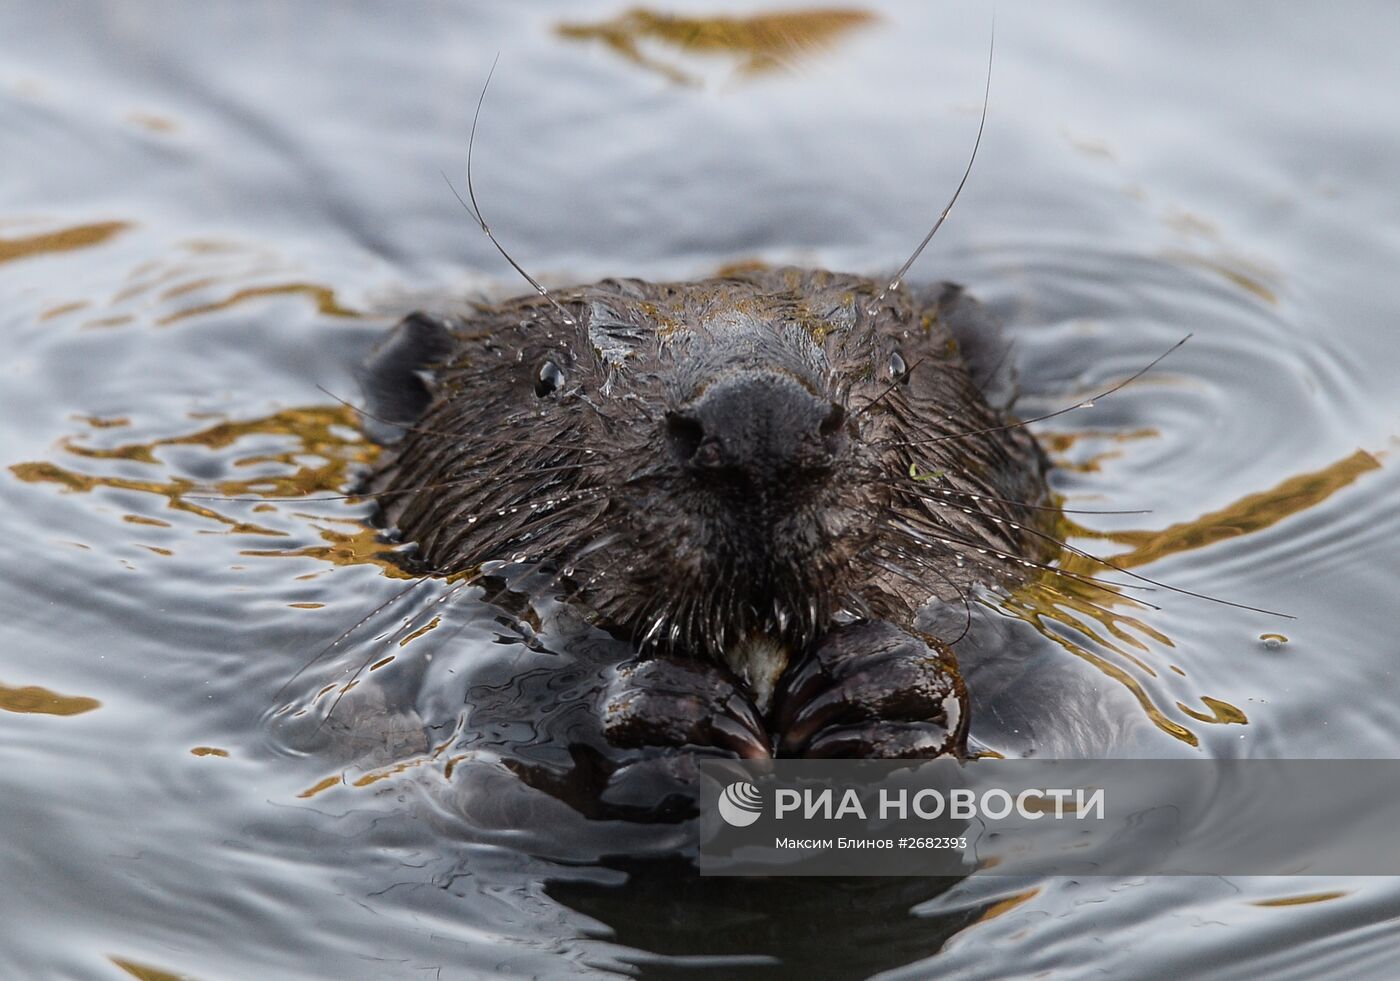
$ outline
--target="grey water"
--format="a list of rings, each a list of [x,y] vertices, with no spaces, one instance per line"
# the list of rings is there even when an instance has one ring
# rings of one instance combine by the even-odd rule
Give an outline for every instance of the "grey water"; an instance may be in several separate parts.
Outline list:
[[[544,283],[701,277],[738,262],[790,263],[885,275],[903,262],[957,185],[977,128],[993,11],[984,3],[864,3],[841,12],[693,2],[631,14],[620,4],[22,2],[0,7],[0,542],[0,977],[30,978],[929,977],[1390,977],[1400,956],[1400,883],[1391,877],[1191,877],[703,882],[668,860],[668,827],[635,830],[645,864],[614,861],[618,830],[512,781],[501,747],[527,745],[585,672],[563,647],[510,623],[479,596],[433,582],[298,675],[317,653],[408,584],[358,502],[313,500],[342,493],[374,452],[356,430],[354,367],[398,315],[526,291],[444,185],[461,179],[476,95],[500,56],[474,148],[475,186],[493,230]],[[1384,758],[1400,755],[1397,661],[1400,236],[1400,9],[1388,3],[998,3],[988,127],[966,192],[911,276],[962,282],[1003,316],[1014,339],[1024,416],[1044,414],[1113,386],[1190,332],[1192,339],[1147,377],[1097,404],[1037,424],[1067,507],[1150,512],[1074,517],[1072,543],[1179,588],[1292,615],[1287,621],[1158,589],[1150,603],[1033,589],[982,600],[977,645],[958,648],[974,697],[973,737],[993,753],[1048,756],[1069,745],[1118,756]],[[368,730],[353,760],[284,725],[287,712],[372,654],[378,667],[344,698],[349,721],[408,698],[445,741],[424,746],[390,724]],[[519,714],[481,719],[483,706],[505,703]]]

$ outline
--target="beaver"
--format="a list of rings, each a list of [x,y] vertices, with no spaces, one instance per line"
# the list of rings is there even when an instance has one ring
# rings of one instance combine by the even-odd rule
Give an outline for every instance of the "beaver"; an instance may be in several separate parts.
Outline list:
[[[1011,417],[1007,347],[990,312],[957,284],[916,287],[816,269],[754,268],[699,281],[661,283],[619,278],[479,307],[463,318],[414,313],[400,323],[363,370],[370,433],[385,446],[366,489],[380,501],[383,521],[414,544],[422,572],[474,576],[513,563],[544,569],[569,606],[631,645],[635,657],[618,667],[596,706],[605,739],[618,747],[707,747],[744,757],[791,756],[925,757],[965,753],[969,699],[950,649],[974,591],[1015,587],[1056,555],[1047,458],[1030,432]],[[951,628],[930,625],[940,606],[958,611]]]

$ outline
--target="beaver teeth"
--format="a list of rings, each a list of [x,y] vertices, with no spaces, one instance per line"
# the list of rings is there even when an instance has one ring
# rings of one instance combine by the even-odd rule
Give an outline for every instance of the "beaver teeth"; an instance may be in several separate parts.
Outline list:
[[[732,671],[746,683],[752,693],[755,704],[761,712],[767,713],[778,680],[786,669],[791,655],[790,649],[778,639],[762,634],[753,634],[726,650],[725,660]]]

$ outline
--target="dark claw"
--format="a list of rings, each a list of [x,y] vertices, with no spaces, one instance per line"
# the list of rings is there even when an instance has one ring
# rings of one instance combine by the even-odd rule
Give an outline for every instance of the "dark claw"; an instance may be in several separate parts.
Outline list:
[[[744,758],[766,758],[772,756],[768,735],[755,707],[737,686],[737,681],[720,668],[706,662],[685,662],[664,658],[653,658],[620,666],[604,698],[603,729],[610,744],[625,748],[698,746],[722,748]]]
[[[780,734],[779,751],[782,756],[906,757],[910,756],[961,755],[967,727],[966,694],[949,656],[940,656],[929,644],[886,622],[874,621],[841,626],[832,630],[780,684],[772,719],[773,730]]]

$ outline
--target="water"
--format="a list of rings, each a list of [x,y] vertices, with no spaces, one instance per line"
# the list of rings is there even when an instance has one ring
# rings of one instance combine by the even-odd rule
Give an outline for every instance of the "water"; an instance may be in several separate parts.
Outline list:
[[[3,530],[8,571],[0,597],[0,817],[4,832],[0,973],[7,977],[439,977],[728,974],[1381,977],[1400,954],[1400,885],[1383,878],[1085,880],[764,884],[695,883],[655,858],[626,872],[597,863],[617,832],[526,792],[485,753],[458,761],[470,808],[439,795],[446,760],[403,725],[342,758],[274,716],[367,649],[392,653],[343,703],[349,721],[406,696],[431,717],[501,742],[522,743],[587,680],[596,637],[570,646],[439,590],[410,604],[439,623],[404,646],[358,637],[295,680],[307,659],[404,585],[352,504],[287,500],[336,493],[370,452],[335,395],[354,397],[353,368],[383,329],[405,310],[524,290],[443,186],[440,170],[461,177],[471,110],[491,61],[501,53],[477,144],[477,193],[506,247],[547,284],[615,275],[687,278],[748,259],[888,272],[902,262],[956,183],[976,128],[990,15],[981,5],[870,5],[781,57],[676,46],[714,36],[653,18],[606,25],[620,6],[565,4],[408,6],[14,3],[0,11],[0,282]],[[1026,590],[983,612],[978,650],[964,645],[981,743],[1004,753],[1388,758],[1400,751],[1395,665],[1397,368],[1400,124],[1399,11],[1386,4],[999,5],[991,116],[973,180],[914,276],[965,281],[1009,320],[1029,415],[1071,404],[1115,384],[1190,332],[1193,339],[1140,384],[1040,426],[1071,507],[1152,510],[1149,515],[1081,516],[1077,544],[1177,587],[1294,615],[1287,621],[1158,591],[1151,611],[1115,601],[1107,610]],[[662,857],[670,844],[665,826],[632,837],[639,852]],[[371,626],[382,637],[407,609]]]

